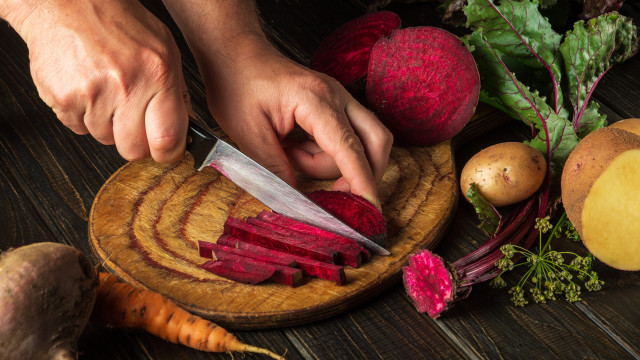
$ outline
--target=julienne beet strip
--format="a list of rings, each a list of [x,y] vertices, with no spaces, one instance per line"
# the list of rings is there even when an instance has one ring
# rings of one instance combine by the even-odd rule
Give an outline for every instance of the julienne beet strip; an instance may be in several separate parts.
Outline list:
[[[237,218],[229,217],[225,223],[224,228],[224,233],[235,235],[242,238],[244,241],[272,249],[281,251],[335,264],[339,262],[338,252],[334,249],[328,248],[319,243],[309,242],[291,237],[284,236],[269,230],[248,223]]]
[[[362,263],[362,255],[359,249],[351,249],[343,247],[329,239],[302,232],[265,220],[258,218],[247,218],[245,221],[253,225],[264,228],[284,236],[297,238],[304,241],[317,243],[329,248],[334,248],[338,253],[338,263],[342,265],[348,265],[355,268],[359,267]]]
[[[315,277],[335,282],[338,286],[346,283],[346,277],[342,266],[337,265],[303,257],[270,249],[251,243],[245,241],[238,237],[230,235],[222,235],[217,239],[217,244],[223,245],[234,248],[243,249],[255,253],[261,253],[281,257],[295,261],[296,265],[302,272],[305,276]]]
[[[270,251],[266,249],[268,251],[259,251],[243,249],[225,245],[220,240],[216,243],[202,241],[198,241],[199,249],[201,257],[213,259],[214,258],[220,258],[217,256],[213,256],[218,252],[225,252],[266,262],[295,268],[297,264],[288,254],[276,251]],[[222,235],[222,237],[229,237],[233,235]]]
[[[255,284],[263,282],[271,278],[276,272],[275,266],[262,264],[257,266],[252,263],[246,262],[239,263],[231,261],[215,260],[209,260],[200,266],[204,269],[224,278],[241,283],[251,284]]]
[[[354,240],[331,232],[299,221],[271,211],[264,210],[256,216],[258,218],[294,231],[312,235],[337,247],[346,251],[358,251],[361,255],[362,261],[366,262],[370,261],[371,255],[369,251],[360,245]]]
[[[303,274],[301,270],[296,268],[243,256],[235,253],[233,248],[211,243],[207,244],[202,242],[203,246],[211,249],[216,261],[228,263],[231,265],[215,265],[221,268],[217,271],[227,271],[226,275],[232,280],[238,277],[248,277],[252,283],[257,283],[261,281],[268,280],[288,285],[294,287],[301,285],[303,282]],[[267,279],[263,279],[263,275],[272,269],[274,270]],[[207,267],[202,267],[208,270],[212,265],[207,261]],[[255,273],[256,277],[252,278],[247,274]],[[235,276],[231,270],[235,270],[238,274]]]

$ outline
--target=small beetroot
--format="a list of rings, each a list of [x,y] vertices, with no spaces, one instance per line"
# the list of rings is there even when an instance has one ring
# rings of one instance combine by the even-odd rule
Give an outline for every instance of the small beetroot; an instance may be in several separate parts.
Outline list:
[[[377,11],[357,18],[343,24],[324,39],[316,50],[311,61],[310,67],[315,70],[332,76],[345,86],[349,85],[366,76],[371,49],[377,40],[384,36],[388,35],[391,31],[400,27],[401,21],[398,15],[389,11]]]
[[[427,26],[421,26],[395,30],[388,37],[384,37],[377,41],[372,50],[370,57],[365,91],[367,103],[377,114],[393,134],[398,145],[430,146],[452,138],[466,125],[474,113],[479,99],[480,79],[475,60],[460,38],[443,29]]]

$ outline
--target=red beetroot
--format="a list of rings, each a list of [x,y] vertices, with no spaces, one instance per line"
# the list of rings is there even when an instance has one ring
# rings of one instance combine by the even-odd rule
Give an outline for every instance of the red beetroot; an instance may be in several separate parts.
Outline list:
[[[233,281],[249,284],[255,284],[263,282],[272,277],[276,270],[275,266],[262,264],[261,265],[257,265],[249,263],[241,263],[230,261],[214,260],[210,260],[202,264],[202,268],[211,272],[217,275]]]
[[[421,146],[430,146],[452,138],[466,125],[474,113],[479,99],[480,79],[475,60],[460,38],[443,29],[427,26],[407,28],[393,31],[390,36],[381,38],[373,47],[369,62],[366,86],[366,95],[367,103],[377,114],[393,134],[397,144]]]
[[[383,214],[371,203],[362,197],[349,192],[320,190],[306,194],[310,199],[354,229],[369,238],[376,243],[384,247],[386,246],[386,220]]]
[[[298,255],[317,260],[335,263],[338,261],[338,253],[333,249],[325,247],[324,244],[311,243],[298,239],[281,235],[260,227],[252,225],[244,221],[231,217],[225,222],[224,229],[224,233],[234,235],[243,239],[244,241],[272,249]]]
[[[276,223],[295,231],[310,234],[330,240],[340,247],[359,251],[364,262],[369,261],[371,255],[369,251],[361,246],[355,241],[351,239],[313,226],[279,214],[270,211],[264,210],[256,217],[260,219],[266,220],[272,223]]]
[[[377,40],[401,26],[401,21],[398,15],[389,11],[381,11],[370,13],[345,23],[329,35],[319,46],[316,50],[311,61],[310,68],[325,73],[335,78],[343,85],[349,85],[366,76],[371,49]]]
[[[200,256],[203,257],[212,259],[214,258],[219,259],[224,256],[224,253],[229,253],[266,262],[291,267],[296,267],[296,262],[284,253],[273,251],[269,253],[252,251],[248,250],[224,245],[218,241],[217,243],[213,243],[204,241],[199,241]],[[227,237],[232,235],[223,235],[220,237]]]
[[[303,257],[269,249],[250,243],[243,241],[239,238],[234,236],[221,236],[216,243],[245,250],[256,253],[270,254],[275,257],[280,257],[289,258],[296,263],[296,266],[301,270],[304,275],[323,279],[333,281],[338,285],[344,284],[346,280],[344,269],[340,266]]]
[[[291,237],[295,237],[304,241],[311,242],[320,242],[324,243],[329,247],[334,248],[338,253],[338,263],[342,265],[348,265],[356,268],[360,266],[362,262],[362,255],[360,249],[356,249],[348,247],[344,247],[339,243],[334,242],[332,238],[320,237],[313,233],[309,233],[301,232],[274,222],[260,218],[247,218],[246,221],[250,224],[264,228],[284,236]]]
[[[246,281],[240,282],[258,283],[262,281],[269,280],[295,287],[301,284],[303,279],[301,270],[284,265],[240,255],[243,251],[222,245],[202,242],[202,246],[212,250],[212,254],[217,262],[224,262],[230,264],[220,265],[215,265],[221,267],[217,271],[229,270],[225,276],[233,280],[246,277]],[[208,270],[212,265],[206,262],[207,266],[202,267]],[[263,278],[266,273],[270,273],[270,276]],[[254,277],[248,275],[252,273]]]
[[[528,249],[537,237],[538,231],[530,231],[536,219],[535,205],[537,201],[537,196],[533,196],[525,203],[520,205],[509,216],[509,225],[494,234],[479,248],[450,264],[446,264],[443,259],[427,250],[422,250],[408,258],[409,265],[403,268],[403,277],[406,292],[413,301],[417,310],[426,313],[433,318],[437,317],[457,300],[465,298],[469,293],[473,285],[494,279],[501,271],[493,264],[504,256],[499,247],[504,244],[520,244],[524,240],[521,246]]]
[[[419,312],[425,312],[433,318],[437,318],[442,311],[446,310],[454,298],[455,291],[454,286],[455,282],[452,281],[451,274],[447,269],[443,260],[438,256],[433,254],[427,250],[422,251],[408,257],[409,265],[403,268],[403,279],[406,291],[413,301],[416,308]]]

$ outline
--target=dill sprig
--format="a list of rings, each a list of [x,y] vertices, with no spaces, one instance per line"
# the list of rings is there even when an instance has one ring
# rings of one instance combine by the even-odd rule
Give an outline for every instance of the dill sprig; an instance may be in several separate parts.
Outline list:
[[[564,213],[554,227],[550,222],[550,217],[537,218],[535,228],[539,230],[539,245],[536,252],[519,246],[510,244],[504,245],[500,248],[504,256],[494,263],[502,272],[489,283],[494,287],[505,288],[507,284],[502,275],[507,272],[519,267],[529,267],[525,273],[516,285],[510,288],[509,293],[513,302],[517,306],[523,306],[527,304],[526,287],[535,303],[545,303],[563,294],[567,301],[571,302],[580,301],[581,288],[579,281],[589,291],[596,291],[600,290],[604,282],[598,278],[598,274],[593,270],[594,257],[590,254],[584,257],[571,252],[564,252],[556,251],[551,248],[552,239],[563,235],[569,238],[576,239],[577,233]],[[543,245],[543,235],[550,230],[551,232]],[[569,257],[571,261],[565,263],[565,257]],[[521,257],[526,260],[521,262],[516,261]]]

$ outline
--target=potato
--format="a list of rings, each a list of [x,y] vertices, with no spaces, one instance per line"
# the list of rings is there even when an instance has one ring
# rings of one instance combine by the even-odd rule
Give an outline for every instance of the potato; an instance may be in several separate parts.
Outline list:
[[[640,136],[640,118],[631,118],[627,119],[624,119],[616,122],[608,126],[611,128],[617,128],[621,129],[626,130]]]
[[[461,173],[460,185],[462,192],[466,197],[471,184],[475,183],[480,193],[493,205],[499,207],[514,204],[526,199],[537,191],[543,182],[546,174],[546,162],[544,156],[537,150],[523,143],[517,142],[506,142],[493,145],[482,150],[472,157],[465,165]]]
[[[561,197],[568,217],[578,232],[586,248],[598,259],[609,266],[622,270],[640,270],[640,186],[640,137],[628,131],[613,127],[607,127],[595,131],[586,136],[573,150],[565,164],[561,180]]]

